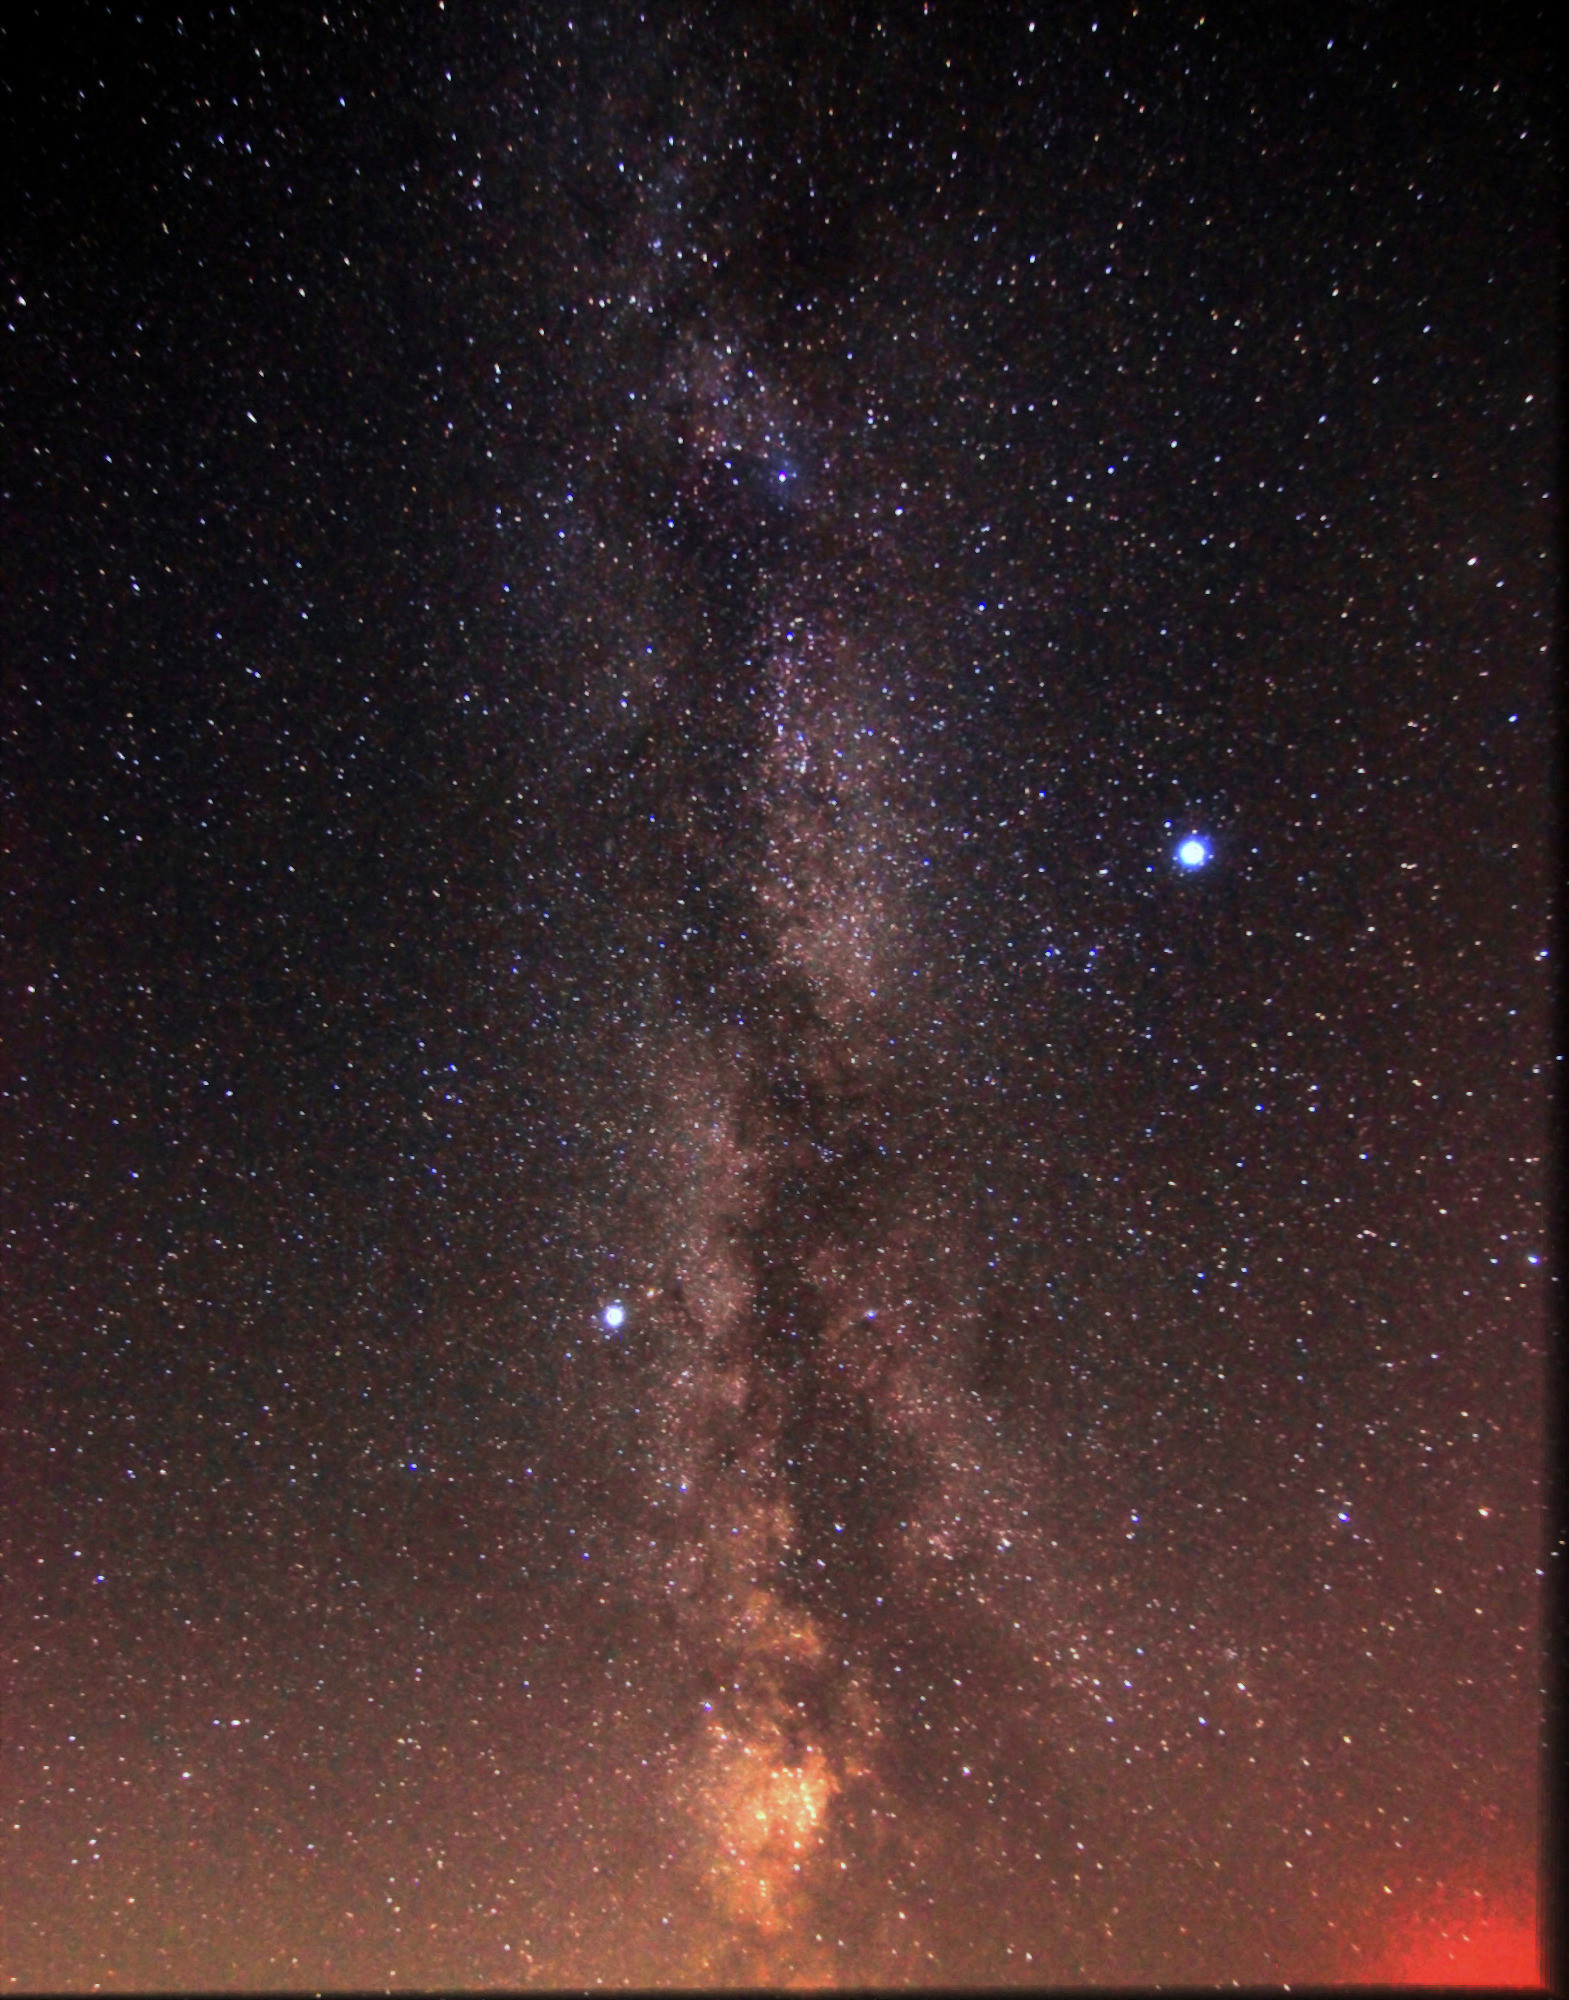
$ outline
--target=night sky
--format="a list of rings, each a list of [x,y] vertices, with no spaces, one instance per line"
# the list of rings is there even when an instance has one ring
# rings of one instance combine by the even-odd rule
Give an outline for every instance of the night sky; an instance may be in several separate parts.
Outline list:
[[[4,1748],[0,1976],[17,1987],[1535,1980],[1557,605],[1559,172],[1548,11],[1325,8],[1007,7],[320,5],[110,11],[46,6],[4,53],[3,700]]]

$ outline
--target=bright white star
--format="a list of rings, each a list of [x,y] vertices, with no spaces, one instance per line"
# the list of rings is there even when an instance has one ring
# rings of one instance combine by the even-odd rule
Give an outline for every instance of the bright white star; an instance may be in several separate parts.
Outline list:
[[[1189,836],[1178,846],[1176,858],[1184,868],[1195,869],[1203,866],[1209,858],[1209,847],[1204,840],[1196,836]]]
[[[603,1317],[605,1325],[612,1330],[620,1329],[625,1320],[626,1315],[624,1306],[619,1302],[611,1302],[604,1310]]]

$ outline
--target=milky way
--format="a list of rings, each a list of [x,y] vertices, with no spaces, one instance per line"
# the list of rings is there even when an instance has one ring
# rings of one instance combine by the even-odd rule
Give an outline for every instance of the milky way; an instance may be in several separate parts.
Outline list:
[[[7,922],[6,1975],[21,1987],[1253,1982],[1535,1977],[1549,969],[1547,822],[1557,162],[1542,71],[1501,28],[1443,38],[1290,22],[1240,40],[1199,14],[925,12],[919,27],[839,12],[445,8],[120,24],[38,55],[24,110],[8,311]]]

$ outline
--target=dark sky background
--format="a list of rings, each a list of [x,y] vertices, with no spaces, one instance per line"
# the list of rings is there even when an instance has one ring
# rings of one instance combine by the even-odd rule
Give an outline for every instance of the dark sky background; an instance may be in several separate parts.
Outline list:
[[[6,34],[3,370],[4,1978],[20,1987],[1535,1979],[1556,572],[1560,163],[1546,10],[1133,8],[340,6],[148,13],[53,5]]]

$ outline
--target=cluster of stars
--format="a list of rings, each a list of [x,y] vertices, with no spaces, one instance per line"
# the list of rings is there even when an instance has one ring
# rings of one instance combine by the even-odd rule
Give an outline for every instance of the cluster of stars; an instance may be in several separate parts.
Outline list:
[[[1548,961],[1554,159],[1543,71],[1492,21],[1422,43],[1277,20],[1245,42],[1208,17],[850,19],[819,35],[780,20],[347,8],[283,23],[194,14],[78,33],[29,79],[4,336],[16,419],[4,733],[8,1358],[6,1979],[22,1988],[1232,1984],[1533,1976]]]

